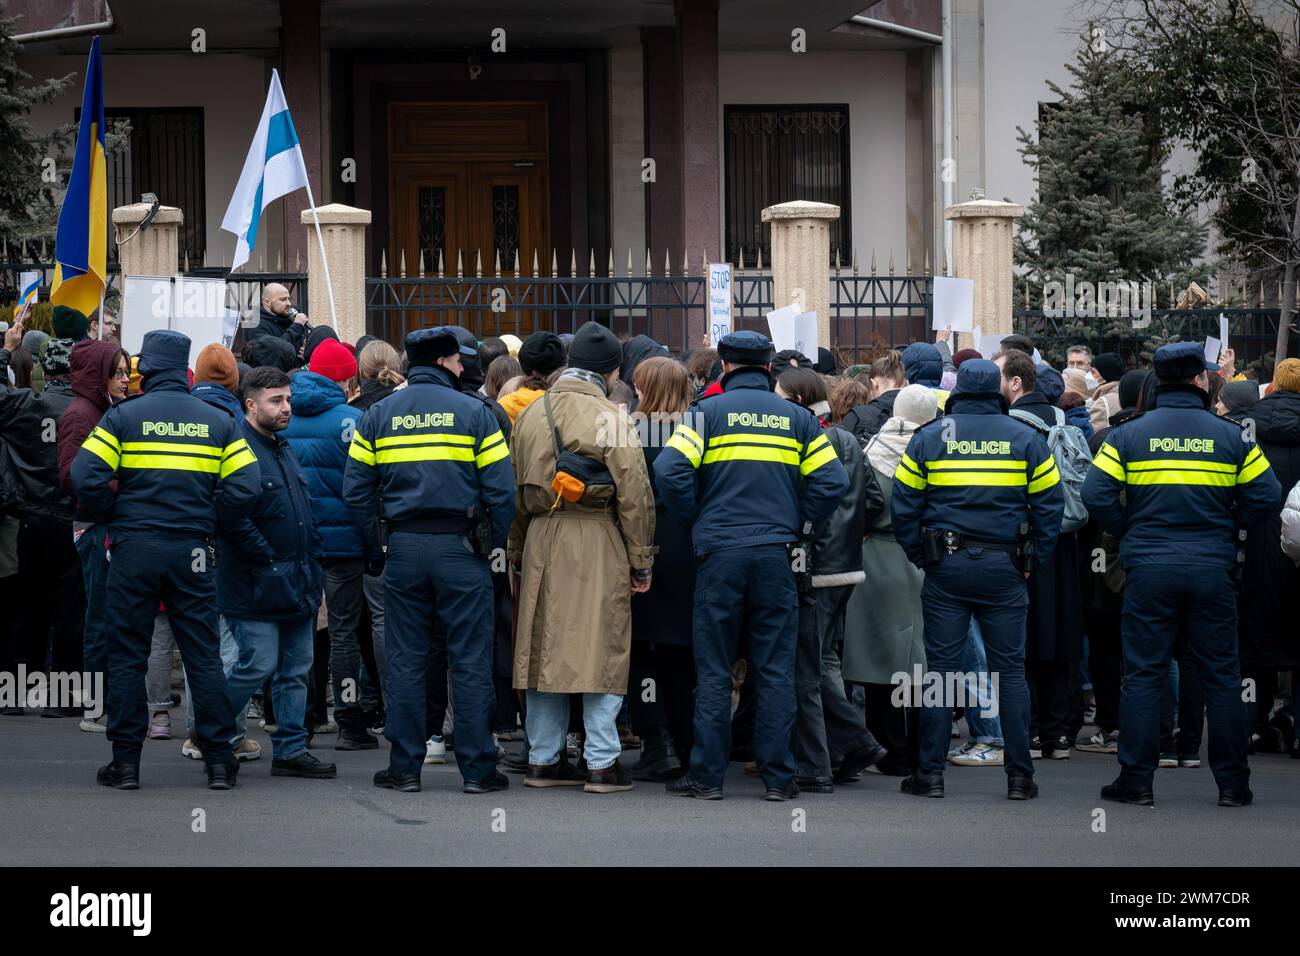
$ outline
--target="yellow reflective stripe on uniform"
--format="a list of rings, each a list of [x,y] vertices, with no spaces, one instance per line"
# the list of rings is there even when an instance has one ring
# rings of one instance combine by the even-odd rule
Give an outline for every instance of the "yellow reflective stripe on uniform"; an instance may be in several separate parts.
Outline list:
[[[734,444],[753,444],[776,445],[796,450],[800,449],[800,444],[798,440],[790,437],[755,433],[733,433],[713,437],[709,440],[707,448],[711,450],[718,446]],[[680,431],[683,426],[678,426]]]
[[[918,474],[914,469],[915,467],[908,456],[904,454],[895,473],[895,479],[917,490],[924,490],[928,484],[926,478]]]
[[[837,457],[836,448],[828,445],[803,460],[800,466],[800,475],[807,476]]]
[[[1047,490],[1060,482],[1059,472],[1055,464],[1054,458],[1049,457],[1036,469],[1032,478],[1028,484],[1027,492],[1032,495]]]
[[[96,428],[86,439],[83,443],[82,448],[89,451],[99,457],[115,471],[119,468],[121,454],[113,447],[103,440],[100,435],[94,434],[101,429]]]
[[[797,451],[778,448],[739,446],[711,450],[703,454],[702,464],[729,461],[751,461],[774,462],[797,467],[801,462]]]
[[[1226,487],[1234,485],[1238,480],[1236,476],[1220,472],[1191,470],[1178,470],[1168,469],[1130,473],[1127,478],[1127,483],[1131,485],[1192,485]]]
[[[114,450],[120,453],[121,447],[116,436],[100,426],[96,425],[92,430],[91,434],[94,435]]]
[[[701,462],[702,452],[694,443],[692,439],[682,433],[684,426],[679,426],[666,443],[666,447],[674,449],[683,455],[694,468],[698,468]]]
[[[705,443],[699,434],[689,427],[683,424],[679,424],[673,433],[673,437],[680,436],[688,441],[696,447],[701,454],[705,448]]]
[[[474,436],[450,433],[426,433],[424,434],[398,435],[377,439],[374,443],[374,448],[377,449],[399,445],[440,443],[443,444],[472,445],[476,442]]]
[[[948,459],[935,461],[928,463],[928,469],[932,472],[936,470],[1024,470],[1028,463],[1024,460],[996,459]]]
[[[823,432],[810,441],[804,449],[804,453],[805,457],[809,456],[820,448],[828,443],[827,435]]]
[[[348,453],[349,457],[365,465],[374,467],[375,463],[375,453],[371,448],[366,440],[362,438],[359,432],[354,432],[353,439],[349,446]]]
[[[239,439],[236,443],[226,446],[225,456],[220,466],[219,477],[224,479],[245,467],[256,462],[256,456],[243,439]]]
[[[498,431],[499,440],[477,454],[474,460],[479,469],[507,457],[509,453],[509,447],[500,436]]]
[[[189,471],[217,474],[222,470],[223,464],[219,459],[196,456],[170,455],[124,454],[121,461],[121,469],[151,469]],[[253,456],[250,450],[249,457]]]
[[[174,452],[172,453],[203,455],[215,457],[222,457],[223,451],[219,446],[195,445],[182,443],[160,442],[126,442],[121,445],[122,453]]]
[[[1243,484],[1252,481],[1269,468],[1270,464],[1258,446],[1254,446],[1253,454],[1248,454],[1241,469],[1238,473],[1236,479],[1236,484]]]
[[[504,441],[503,433],[498,429],[497,431],[483,439],[482,443],[477,447],[480,454],[498,443]]]
[[[984,487],[1005,486],[1025,486],[1029,480],[1023,471],[1018,473],[1000,473],[965,471],[950,473],[932,473],[927,477],[930,486]]]
[[[393,448],[376,451],[375,457],[378,464],[389,464],[405,462],[444,460],[472,462],[475,458],[473,449],[468,447],[457,447],[449,445],[420,445],[403,448]]]
[[[1093,461],[1094,466],[1115,480],[1122,483],[1126,481],[1126,473],[1115,449],[1111,444],[1107,442],[1102,445]]]

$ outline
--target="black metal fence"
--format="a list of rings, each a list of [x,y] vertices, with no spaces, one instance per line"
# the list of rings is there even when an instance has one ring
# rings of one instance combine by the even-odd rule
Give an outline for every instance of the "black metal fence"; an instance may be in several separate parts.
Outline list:
[[[588,320],[597,320],[621,335],[646,334],[679,353],[700,346],[690,331],[704,329],[707,306],[705,274],[652,274],[648,267],[645,275],[502,275],[379,276],[366,279],[367,331],[399,346],[406,333],[418,327],[443,324],[463,325],[480,338],[508,333],[523,337],[540,328],[560,333],[571,332]],[[844,363],[857,361],[884,347],[902,346],[927,334],[930,310],[930,277],[921,276],[867,275],[832,269],[830,314],[831,344]],[[767,332],[766,313],[774,310],[772,273],[761,268],[745,269],[743,265],[733,270],[733,328]]]
[[[1046,360],[1058,368],[1063,366],[1066,349],[1075,344],[1087,345],[1094,354],[1113,352],[1120,354],[1130,368],[1149,365],[1151,355],[1159,345],[1172,341],[1205,341],[1208,336],[1219,337],[1219,318],[1222,314],[1229,323],[1229,346],[1234,350],[1236,369],[1243,372],[1253,368],[1264,382],[1271,380],[1280,309],[1274,308],[1249,307],[1238,308],[1152,309],[1149,317],[1117,319],[1105,317],[1079,318],[1044,316],[1042,309],[1018,309],[1013,312],[1014,331],[1030,336]]]

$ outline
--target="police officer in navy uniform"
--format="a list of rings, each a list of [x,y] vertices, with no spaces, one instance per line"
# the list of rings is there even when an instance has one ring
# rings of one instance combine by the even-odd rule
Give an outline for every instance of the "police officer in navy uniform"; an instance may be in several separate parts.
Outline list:
[[[798,616],[796,570],[801,555],[788,549],[810,535],[812,525],[829,516],[849,488],[849,476],[812,413],[772,393],[772,345],[764,335],[744,330],[723,336],[717,349],[723,364],[722,392],[690,407],[655,463],[656,484],[664,505],[678,519],[690,525],[698,566],[693,631],[698,678],[694,726],[695,741],[688,774],[666,785],[669,794],[720,800],[730,752],[731,669],[746,632],[749,667],[756,674],[758,711],[754,736],[755,757],[769,800],[787,800],[798,794],[790,742],[796,711],[794,676]]]
[[[342,491],[357,524],[366,534],[370,568],[383,564],[389,686],[385,688],[387,711],[384,735],[391,741],[390,766],[375,775],[374,785],[406,792],[418,791],[426,747],[426,667],[436,619],[446,637],[454,696],[455,751],[466,794],[505,789],[509,782],[496,768],[496,746],[490,729],[495,703],[493,683],[493,592],[489,561],[492,551],[503,548],[514,513],[514,478],[506,441],[489,407],[458,389],[463,357],[473,352],[458,342],[454,329],[444,326],[413,331],[404,340],[409,371],[405,385],[369,408],[354,433]],[[388,530],[386,559],[378,534],[381,516]]]
[[[1239,529],[1248,529],[1278,509],[1282,489],[1259,447],[1238,423],[1209,412],[1207,372],[1216,371],[1197,342],[1180,342],[1159,347],[1153,358],[1157,382],[1155,407],[1113,429],[1099,450],[1083,487],[1084,504],[1104,530],[1120,538],[1120,559],[1126,575],[1122,616],[1124,668],[1118,751],[1121,774],[1100,792],[1104,799],[1141,805],[1153,805],[1153,779],[1159,756],[1159,708],[1174,647],[1184,644],[1195,660],[1204,696],[1209,728],[1209,762],[1220,792],[1219,806],[1241,806],[1252,802],[1247,755],[1249,728],[1238,661],[1235,567]]]
[[[141,748],[148,726],[145,679],[155,616],[162,602],[183,659],[195,705],[195,733],[212,789],[228,789],[235,784],[237,769],[230,742],[236,731],[220,659],[215,588],[215,557],[210,544],[218,523],[234,525],[260,496],[260,475],[256,457],[228,414],[189,394],[187,370],[191,339],[179,332],[159,330],[146,333],[138,360],[143,392],[109,409],[84,442],[72,464],[71,478],[80,505],[108,527],[110,557],[106,612],[109,622],[108,737],[113,746],[113,761],[98,771],[98,783],[120,789],[138,789]]]
[[[1028,598],[1025,576],[1047,562],[1059,536],[1064,504],[1054,459],[1042,435],[1009,416],[998,367],[988,360],[967,360],[961,367],[943,417],[921,428],[912,438],[896,472],[891,508],[895,536],[912,563],[926,571],[922,594],[927,680],[942,680],[945,688],[952,685],[946,676],[958,670],[972,615],[978,620],[986,647],[990,672],[998,675],[998,704],[1005,745],[1008,799],[1023,800],[1038,796],[1029,749],[1029,696],[1024,671]],[[944,797],[943,774],[955,700],[944,700],[934,707],[925,694],[920,712],[920,766],[902,782],[902,792],[926,797]]]

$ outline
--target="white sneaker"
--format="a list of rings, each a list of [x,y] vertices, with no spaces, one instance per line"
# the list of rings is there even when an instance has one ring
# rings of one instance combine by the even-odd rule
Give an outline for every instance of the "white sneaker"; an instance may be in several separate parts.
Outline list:
[[[447,764],[445,740],[441,735],[435,735],[430,737],[426,744],[426,751],[424,762],[427,765],[440,764]]]
[[[80,721],[78,726],[80,731],[91,733],[106,733],[107,728],[106,723],[106,715],[102,715],[98,718],[93,718],[85,717]]]
[[[193,739],[187,737],[183,744],[181,752],[183,756],[192,759],[198,760],[202,759],[202,753],[198,746],[194,743]]]
[[[974,742],[969,740],[957,747],[952,749],[948,753],[948,757],[950,760],[955,756],[964,755],[977,745]]]
[[[314,725],[311,732],[316,735],[321,735],[336,734],[338,731],[338,726],[336,722],[333,718],[329,718],[325,721]]]
[[[1004,752],[1002,748],[982,743],[972,745],[963,752],[956,752],[949,756],[949,762],[958,766],[1004,766]]]
[[[233,754],[237,761],[246,761],[258,759],[261,755],[262,751],[260,744],[246,737],[233,750]]]

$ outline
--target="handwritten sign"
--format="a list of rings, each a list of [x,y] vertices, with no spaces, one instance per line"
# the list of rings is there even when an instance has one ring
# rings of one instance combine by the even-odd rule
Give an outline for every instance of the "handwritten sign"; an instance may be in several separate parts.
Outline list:
[[[708,309],[709,337],[711,346],[716,348],[720,339],[731,332],[732,308],[731,270],[729,263],[710,263],[708,269]]]

